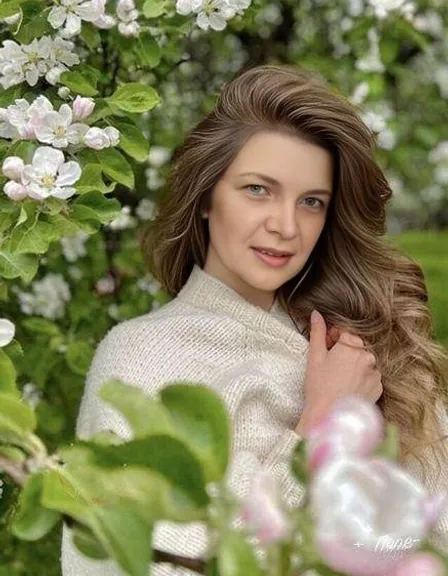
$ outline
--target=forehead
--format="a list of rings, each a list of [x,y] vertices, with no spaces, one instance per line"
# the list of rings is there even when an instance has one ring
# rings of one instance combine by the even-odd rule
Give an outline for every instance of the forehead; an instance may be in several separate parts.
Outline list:
[[[331,185],[333,162],[330,152],[321,147],[306,141],[296,136],[275,132],[263,131],[250,136],[226,171],[226,175],[236,177],[245,172],[262,172],[283,183],[288,184],[291,177],[296,184],[299,179],[308,180],[312,177],[313,185]]]

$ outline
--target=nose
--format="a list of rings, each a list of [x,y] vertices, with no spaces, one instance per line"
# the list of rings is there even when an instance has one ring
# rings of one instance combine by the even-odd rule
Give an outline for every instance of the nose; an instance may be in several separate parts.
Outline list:
[[[296,205],[291,205],[291,203],[285,202],[278,202],[274,207],[272,204],[269,208],[269,214],[266,221],[266,229],[270,232],[276,232],[286,239],[292,239],[298,234],[298,217],[296,207]]]

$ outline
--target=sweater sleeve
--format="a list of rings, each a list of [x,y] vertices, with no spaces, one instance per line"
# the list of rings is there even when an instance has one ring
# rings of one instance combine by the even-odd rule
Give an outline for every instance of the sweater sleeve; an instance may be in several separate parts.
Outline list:
[[[438,463],[431,449],[428,449],[427,453],[423,454],[426,465],[425,467],[426,479],[423,475],[421,467],[418,461],[414,458],[407,463],[406,467],[409,472],[424,484],[429,494],[433,495],[443,493],[448,494],[448,462],[442,462]],[[445,553],[448,553],[448,505],[445,509],[434,528],[431,540],[432,544]],[[437,409],[443,435],[448,435],[448,418],[446,409],[440,403]],[[444,442],[448,442],[448,439]]]
[[[286,430],[279,434],[274,446],[269,452],[266,458],[260,458],[251,447],[251,442],[246,442],[248,418],[260,418],[259,398],[254,404],[246,399],[250,394],[250,377],[246,374],[234,379],[230,384],[236,390],[247,390],[244,394],[228,408],[234,424],[233,434],[238,440],[234,447],[227,474],[228,486],[237,496],[243,498],[249,493],[252,479],[255,473],[263,466],[272,472],[277,479],[288,506],[298,505],[302,495],[302,490],[291,474],[289,463],[293,450],[300,437],[292,430]],[[132,363],[123,361],[122,352],[113,334],[114,330],[100,343],[89,371],[77,421],[76,434],[78,438],[86,439],[100,430],[109,429],[127,439],[131,438],[131,431],[125,420],[96,396],[103,382],[112,377],[120,378],[125,382],[136,386],[140,385],[130,367]],[[208,541],[206,528],[200,523],[179,524],[165,521],[157,523],[153,535],[153,548],[189,557],[201,557],[205,555]],[[119,576],[123,574],[114,561],[91,560],[81,555],[71,542],[71,530],[64,524],[63,530],[61,564],[63,576]],[[195,573],[187,569],[175,568],[167,564],[157,564],[152,567],[151,576],[194,576]],[[143,390],[149,394],[155,394],[160,388],[160,383],[154,381],[152,385],[147,376]],[[263,424],[261,420],[250,425],[251,430],[259,424],[259,434],[263,437]],[[263,560],[262,550],[255,549],[259,559]],[[263,389],[263,384],[258,377],[259,388]],[[239,524],[239,519],[235,519],[235,526]]]

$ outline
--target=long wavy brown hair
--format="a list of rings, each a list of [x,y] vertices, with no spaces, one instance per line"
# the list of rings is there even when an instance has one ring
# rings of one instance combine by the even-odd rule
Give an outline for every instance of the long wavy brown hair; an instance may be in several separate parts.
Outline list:
[[[334,158],[334,191],[324,229],[307,263],[299,274],[278,289],[277,296],[291,317],[307,326],[305,333],[309,338],[309,320],[312,309],[320,310],[328,324],[359,334],[376,355],[384,390],[378,404],[386,421],[397,424],[400,434],[399,460],[403,465],[409,456],[422,464],[424,477],[430,450],[439,464],[448,462],[448,452],[439,423],[440,410],[446,410],[447,399],[444,373],[446,358],[443,348],[434,341],[425,280],[420,266],[391,246],[384,237],[386,229],[386,205],[392,193],[385,176],[374,160],[375,136],[360,118],[355,108],[317,73],[290,66],[263,65],[244,70],[224,86],[213,109],[191,131],[174,155],[166,192],[158,204],[158,215],[141,237],[142,250],[149,269],[170,296],[175,297],[188,279],[194,263],[204,267],[209,239],[207,221],[200,216],[209,206],[213,189],[249,137],[258,131],[277,131],[293,135],[328,150]],[[300,288],[292,292],[301,278]]]

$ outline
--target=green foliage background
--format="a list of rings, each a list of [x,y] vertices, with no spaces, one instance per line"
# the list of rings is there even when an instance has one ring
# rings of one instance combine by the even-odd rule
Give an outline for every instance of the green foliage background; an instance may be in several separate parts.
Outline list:
[[[243,16],[234,18],[223,32],[200,33],[191,18],[173,16],[169,22],[153,23],[139,44],[118,35],[114,39],[119,59],[110,49],[108,62],[95,50],[106,37],[87,25],[82,28],[90,63],[101,68],[107,85],[110,70],[117,72],[100,96],[110,96],[123,71],[136,69],[146,83],[155,86],[163,99],[160,106],[143,116],[140,127],[148,142],[139,137],[122,150],[134,173],[135,186],[127,186],[118,178],[112,195],[103,181],[101,191],[128,207],[136,225],[117,230],[104,226],[86,240],[86,255],[69,265],[58,242],[53,242],[41,261],[35,281],[50,273],[59,273],[70,286],[71,297],[62,316],[53,320],[22,313],[15,288],[28,292],[31,286],[18,277],[0,284],[0,316],[14,320],[17,330],[16,337],[23,347],[23,357],[11,350],[18,373],[20,387],[31,381],[43,396],[37,407],[39,422],[38,433],[51,451],[73,440],[75,422],[86,374],[98,342],[115,323],[142,314],[167,301],[162,292],[143,290],[136,283],[146,275],[136,239],[145,222],[136,215],[141,199],[155,200],[166,190],[149,182],[146,159],[149,147],[162,146],[173,153],[190,127],[210,109],[222,84],[244,66],[268,62],[293,63],[320,72],[333,87],[348,97],[365,81],[370,94],[359,104],[360,112],[380,114],[386,105],[394,111],[386,124],[397,138],[393,148],[378,146],[377,159],[391,180],[395,194],[389,212],[391,230],[403,232],[390,238],[422,265],[427,281],[436,337],[448,348],[448,232],[448,186],[435,183],[434,167],[427,159],[438,142],[448,141],[448,91],[432,74],[446,64],[448,17],[443,1],[423,0],[416,3],[420,15],[434,9],[441,19],[441,32],[419,31],[394,12],[383,23],[363,14],[349,17],[346,3],[338,1],[285,0],[279,1],[255,0]],[[0,504],[0,576],[59,576],[60,525],[39,542],[27,543],[13,538],[7,530],[19,491],[6,479]],[[379,51],[384,71],[362,71],[357,64],[371,49],[367,34],[373,27],[380,32]],[[106,295],[97,291],[97,282],[110,275],[114,278],[114,290]],[[41,11],[41,2],[30,0],[24,4],[30,15]],[[151,170],[164,183],[170,162]],[[28,24],[26,41],[44,33]],[[0,205],[4,227],[8,203],[2,194]],[[64,82],[76,92],[77,83],[68,75]],[[10,103],[4,92],[0,93],[0,106]],[[45,17],[38,15],[41,26],[46,26]],[[9,37],[5,26],[2,37]]]

